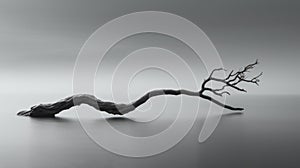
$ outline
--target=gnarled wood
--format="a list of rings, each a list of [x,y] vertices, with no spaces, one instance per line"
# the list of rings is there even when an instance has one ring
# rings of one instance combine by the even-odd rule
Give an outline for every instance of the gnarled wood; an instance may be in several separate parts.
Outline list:
[[[160,89],[151,91],[147,93],[143,96],[137,100],[131,103],[127,104],[119,104],[111,102],[103,101],[99,99],[92,95],[84,94],[80,94],[71,96],[54,103],[46,104],[41,104],[33,107],[29,110],[22,111],[17,113],[17,115],[35,117],[53,117],[57,114],[74,106],[77,106],[82,104],[86,104],[91,106],[98,110],[107,112],[107,113],[115,115],[122,115],[134,110],[139,106],[143,104],[147,101],[152,97],[163,95],[183,95],[199,97],[207,100],[227,109],[236,111],[240,111],[244,110],[243,108],[235,107],[228,105],[222,103],[215,99],[210,96],[203,94],[206,92],[210,92],[215,95],[220,96],[226,94],[230,95],[230,93],[224,89],[228,88],[232,88],[239,91],[246,92],[246,90],[238,87],[238,84],[242,82],[253,83],[258,85],[259,80],[258,78],[263,74],[261,73],[251,79],[247,79],[245,74],[256,65],[258,64],[258,61],[255,62],[246,66],[242,70],[236,71],[238,72],[231,71],[226,78],[222,79],[213,77],[213,74],[218,71],[226,71],[222,68],[214,69],[209,76],[203,83],[200,91],[191,91],[182,89],[178,90],[166,89]],[[206,87],[207,82],[219,82],[224,85],[220,88],[215,89]]]

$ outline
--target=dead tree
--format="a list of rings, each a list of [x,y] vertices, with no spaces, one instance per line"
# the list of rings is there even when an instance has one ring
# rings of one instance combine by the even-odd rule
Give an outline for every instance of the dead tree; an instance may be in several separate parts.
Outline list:
[[[21,116],[40,117],[53,117],[62,111],[78,105],[85,104],[89,105],[100,111],[104,111],[110,114],[117,115],[122,115],[134,110],[152,97],[163,95],[183,95],[194,96],[202,98],[212,102],[218,105],[227,109],[236,111],[240,111],[244,110],[243,108],[235,107],[222,103],[216,99],[206,94],[204,94],[209,92],[216,96],[230,95],[228,88],[243,92],[247,91],[237,85],[243,82],[248,83],[259,84],[259,77],[263,74],[261,73],[255,77],[249,78],[245,75],[258,64],[258,59],[253,63],[248,65],[237,71],[232,71],[224,78],[220,78],[214,77],[214,73],[218,71],[227,71],[222,68],[214,69],[210,74],[208,78],[203,81],[200,91],[191,91],[183,89],[178,90],[166,89],[161,89],[150,91],[140,98],[133,102],[128,104],[119,104],[112,102],[103,101],[99,99],[92,95],[86,94],[80,94],[71,96],[54,103],[48,104],[42,104],[34,106],[29,110],[21,111],[16,114]],[[210,82],[218,82],[222,84],[222,87],[218,88],[211,88],[206,86]]]

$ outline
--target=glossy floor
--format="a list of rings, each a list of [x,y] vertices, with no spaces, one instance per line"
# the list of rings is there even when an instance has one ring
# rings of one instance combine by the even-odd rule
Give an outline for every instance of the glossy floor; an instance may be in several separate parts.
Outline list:
[[[38,119],[15,116],[16,112],[41,101],[57,100],[58,95],[38,95],[5,95],[1,99],[0,128],[1,132],[0,145],[0,159],[1,167],[26,167],[30,168],[47,167],[117,167],[196,167],[203,167],[207,168],[222,167],[299,167],[300,144],[300,113],[299,109],[300,97],[294,96],[251,96],[235,97],[229,101],[234,104],[243,105],[246,109],[243,115],[223,115],[218,127],[207,141],[200,144],[197,139],[204,119],[199,115],[193,127],[181,142],[166,152],[151,157],[141,158],[131,158],[114,154],[100,147],[87,135],[78,120],[73,109],[60,114],[57,118],[49,119]],[[99,129],[107,121],[115,128],[124,133],[136,136],[145,136],[155,134],[161,131],[173,122],[169,119],[157,119],[151,122],[143,123],[135,122],[134,114],[125,118],[111,118],[114,116],[105,116],[105,118],[84,117],[80,119],[92,128]],[[89,114],[85,111],[97,112],[89,107],[85,106],[79,108],[79,113]],[[200,111],[207,108],[209,103],[201,100]],[[170,96],[167,103],[176,103],[175,98]],[[110,136],[108,132],[102,132],[104,136]],[[195,100],[190,103],[195,103],[200,100]],[[186,97],[182,99],[191,99]]]

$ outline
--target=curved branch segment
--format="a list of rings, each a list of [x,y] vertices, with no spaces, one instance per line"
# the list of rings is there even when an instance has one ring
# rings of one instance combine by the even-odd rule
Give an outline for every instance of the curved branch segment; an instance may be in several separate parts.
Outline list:
[[[53,117],[57,114],[74,106],[77,106],[82,104],[86,104],[93,107],[98,110],[102,111],[106,111],[107,113],[117,115],[115,114],[121,115],[124,113],[134,110],[131,106],[123,104],[116,104],[112,102],[108,102],[102,101],[94,96],[86,94],[79,94],[81,95],[76,95],[68,97],[57,102],[52,104],[42,104],[35,106],[31,107],[31,109],[26,111],[22,111],[16,114],[18,115],[36,117]]]
[[[238,108],[234,107],[224,104],[213,98],[207,95],[203,95],[206,90],[218,96],[222,96],[226,94],[230,95],[230,93],[224,89],[228,87],[241,91],[245,92],[247,91],[237,86],[240,82],[245,82],[254,83],[258,85],[259,79],[258,79],[262,74],[262,73],[256,76],[251,79],[246,79],[245,74],[247,72],[255,66],[259,62],[257,61],[253,63],[246,66],[241,70],[234,73],[232,70],[229,75],[224,79],[217,78],[213,77],[213,74],[218,71],[224,70],[226,69],[220,68],[213,70],[207,79],[202,83],[201,91],[191,91],[182,89],[178,90],[166,89],[160,89],[151,91],[147,93],[143,96],[137,100],[131,103],[127,104],[119,104],[112,102],[103,101],[99,99],[92,95],[84,94],[80,94],[71,96],[54,103],[50,104],[42,104],[32,107],[28,110],[22,111],[17,113],[17,115],[35,117],[53,117],[57,114],[74,106],[77,106],[82,104],[86,104],[91,106],[98,110],[107,112],[107,113],[115,115],[122,115],[134,110],[138,107],[143,104],[151,98],[156,96],[165,95],[181,95],[194,96],[202,98],[212,102],[220,106],[230,110],[239,111],[243,110],[243,108]],[[211,81],[220,82],[224,84],[221,88],[215,89],[206,87],[206,84]]]

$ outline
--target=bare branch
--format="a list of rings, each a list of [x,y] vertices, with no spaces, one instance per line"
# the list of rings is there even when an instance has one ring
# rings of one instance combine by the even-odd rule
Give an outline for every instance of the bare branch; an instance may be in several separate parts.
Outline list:
[[[230,110],[235,110],[240,111],[244,108],[238,108],[234,107],[224,104],[213,98],[203,93],[207,91],[212,93],[217,96],[230,95],[230,93],[224,89],[228,87],[239,91],[246,92],[246,90],[237,85],[242,82],[251,83],[258,85],[260,80],[259,79],[262,75],[262,73],[250,79],[247,79],[246,74],[258,64],[258,59],[255,62],[246,66],[235,72],[233,70],[223,79],[214,77],[214,73],[218,71],[227,71],[223,68],[218,68],[213,70],[210,74],[208,78],[204,80],[199,91],[191,91],[182,89],[178,90],[166,89],[161,89],[150,91],[140,98],[133,102],[128,104],[119,104],[111,102],[107,102],[96,98],[95,96],[86,94],[74,95],[61,100],[55,103],[45,104],[41,104],[33,107],[29,110],[22,111],[17,114],[18,115],[34,117],[53,117],[57,114],[74,106],[77,106],[82,104],[86,104],[91,106],[98,110],[107,112],[107,113],[115,115],[122,115],[134,110],[139,106],[143,104],[147,101],[152,97],[163,95],[180,95],[197,96],[212,102],[220,106]],[[206,84],[211,81],[216,82],[222,83],[224,85],[220,88],[215,89],[206,87]]]
[[[214,69],[211,73],[209,77],[209,78],[213,76],[213,74],[217,71],[227,71],[223,68],[216,68],[218,69]]]
[[[229,86],[227,85],[223,85],[223,87],[218,89],[213,89],[216,91],[221,91],[225,89],[225,88]]]
[[[203,95],[200,95],[200,97],[210,101],[220,106],[230,110],[237,111],[241,111],[245,109],[243,108],[237,107],[233,107],[229,105],[224,104],[209,96],[205,95],[201,94]]]
[[[256,76],[251,79],[247,79],[246,74],[247,73],[248,73],[259,63],[257,59],[255,62],[245,66],[245,67],[235,72],[232,70],[224,79],[215,77],[213,75],[215,71],[223,70],[223,68],[214,69],[211,73],[209,77],[202,83],[201,92],[200,90],[201,96],[203,96],[205,91],[208,91],[218,96],[222,96],[225,94],[230,95],[230,93],[224,89],[227,87],[243,92],[248,92],[244,89],[239,87],[238,84],[242,82],[251,83],[255,83],[253,84],[259,85],[259,79],[262,75],[262,73]],[[221,83],[224,85],[220,88],[216,89],[206,87],[207,82],[208,83],[212,81]],[[209,96],[205,95],[204,97],[208,100],[209,100],[217,104],[215,100]]]
[[[230,93],[228,91],[218,92],[219,89],[217,89],[205,88],[205,91],[209,91],[216,95],[221,97],[225,94],[230,95]]]
[[[232,70],[225,79],[221,79],[219,78],[213,77],[213,73],[214,71],[210,74],[209,78],[205,80],[205,81],[202,85],[202,89],[203,89],[207,88],[205,86],[209,81],[213,81],[220,82],[226,85],[225,86],[225,87],[227,86],[237,90],[239,91],[246,92],[246,90],[238,87],[237,85],[242,82],[255,83],[253,84],[259,85],[259,81],[261,80],[257,79],[261,76],[262,76],[262,73],[256,76],[251,79],[247,79],[246,74],[258,64],[258,60],[255,61],[255,62],[248,65],[238,71],[235,72]],[[214,70],[220,70],[223,68],[219,68],[217,69]],[[224,88],[223,89],[220,90],[223,90]]]

